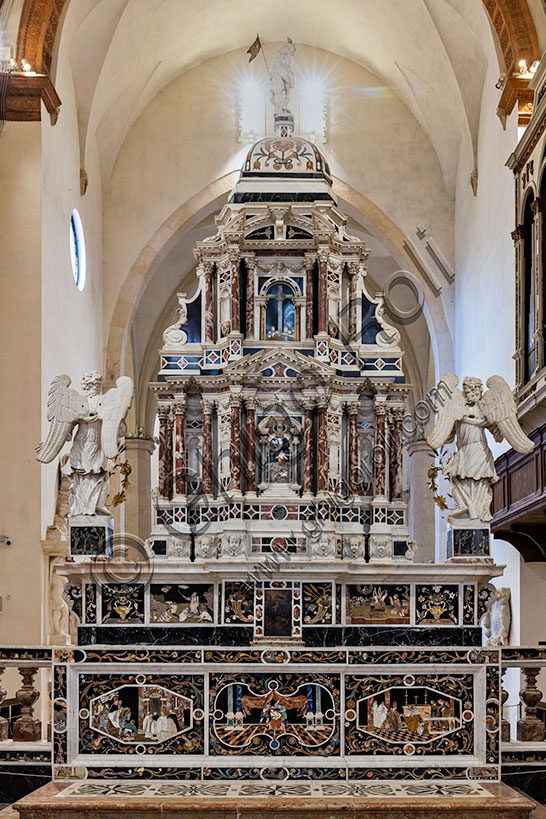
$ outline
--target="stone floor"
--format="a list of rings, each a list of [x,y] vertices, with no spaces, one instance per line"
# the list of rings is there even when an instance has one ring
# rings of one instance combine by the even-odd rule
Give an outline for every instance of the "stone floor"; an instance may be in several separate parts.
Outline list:
[[[50,783],[14,804],[21,819],[117,819],[124,815],[134,819],[150,819],[156,817],[175,819],[281,819],[332,819],[338,816],[348,819],[434,819],[441,817],[462,819],[527,819],[537,804],[504,784],[429,782],[369,782],[365,783],[297,782],[284,783],[262,782],[129,782],[125,781],[73,783]]]

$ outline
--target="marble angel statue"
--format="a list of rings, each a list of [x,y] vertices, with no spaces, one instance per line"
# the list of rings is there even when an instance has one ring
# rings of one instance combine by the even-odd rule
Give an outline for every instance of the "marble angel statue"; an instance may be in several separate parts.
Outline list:
[[[506,440],[516,451],[524,453],[532,451],[533,443],[524,433],[517,419],[516,404],[508,383],[500,376],[491,376],[486,382],[488,389],[484,394],[482,380],[472,377],[465,378],[461,390],[457,387],[459,380],[455,374],[448,373],[439,382],[435,398],[436,424],[427,441],[433,450],[457,438],[457,450],[447,463],[443,472],[450,479],[452,494],[457,508],[450,516],[449,520],[464,519],[487,522],[492,518],[490,508],[492,497],[492,486],[498,479],[495,469],[493,456],[486,440],[485,430],[489,429],[497,443]]]
[[[72,476],[69,500],[69,517],[80,515],[110,515],[105,505],[110,485],[110,476],[119,448],[119,438],[124,432],[124,421],[132,401],[134,389],[132,379],[126,376],[118,378],[115,387],[102,394],[102,375],[97,372],[90,372],[83,376],[81,383],[82,395],[70,388],[71,378],[64,374],[54,378],[48,391],[47,406],[47,416],[50,426],[46,440],[37,449],[36,459],[43,463],[49,463],[58,455],[65,443],[72,440],[73,428],[77,428],[69,455],[67,472]]]
[[[290,114],[289,103],[290,91],[295,87],[295,78],[292,69],[292,61],[296,51],[296,47],[290,37],[287,44],[281,47],[272,65],[270,75],[270,100],[274,107],[275,114]]]

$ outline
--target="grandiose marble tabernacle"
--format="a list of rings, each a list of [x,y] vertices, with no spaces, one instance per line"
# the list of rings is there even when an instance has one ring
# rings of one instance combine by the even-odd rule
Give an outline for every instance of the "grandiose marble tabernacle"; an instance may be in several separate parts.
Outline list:
[[[79,645],[56,650],[53,681],[55,778],[348,780],[387,779],[491,780],[499,779],[500,683],[499,648],[483,648],[480,622],[495,591],[488,581],[503,572],[492,563],[474,525],[453,535],[452,556],[478,556],[473,562],[417,563],[408,525],[403,424],[411,386],[405,381],[399,335],[379,293],[372,297],[367,282],[365,241],[352,235],[334,197],[328,163],[315,144],[293,135],[293,118],[288,106],[294,45],[290,42],[274,66],[272,91],[277,133],[250,146],[235,188],[217,218],[217,233],[196,245],[198,287],[190,297],[179,293],[176,317],[164,331],[158,379],[150,386],[157,401],[159,424],[159,483],[153,506],[154,521],[136,577],[134,562],[116,559],[115,572],[106,571],[107,559],[87,553],[80,533],[73,532],[70,558],[54,568],[68,580],[65,595],[79,623]]]

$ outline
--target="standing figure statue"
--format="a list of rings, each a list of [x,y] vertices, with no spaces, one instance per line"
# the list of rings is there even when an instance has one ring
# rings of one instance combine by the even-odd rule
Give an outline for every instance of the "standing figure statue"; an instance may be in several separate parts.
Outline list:
[[[105,505],[110,485],[110,474],[119,451],[119,438],[124,432],[124,421],[132,401],[134,389],[132,379],[126,376],[118,378],[115,387],[102,394],[102,375],[97,372],[90,372],[83,376],[81,383],[83,395],[70,388],[71,380],[68,375],[60,375],[54,378],[48,391],[47,406],[47,416],[50,426],[46,441],[37,448],[37,460],[43,463],[49,463],[57,456],[66,442],[71,440],[73,429],[77,427],[70,452],[68,473],[72,478],[69,500],[69,517],[80,515],[111,515]]]
[[[288,44],[281,47],[276,57],[273,62],[270,74],[270,100],[274,107],[274,114],[290,114],[289,103],[290,91],[295,87],[295,78],[292,69],[292,61],[296,51],[296,47],[291,38],[287,37]]]
[[[442,378],[438,385],[435,398],[436,424],[428,440],[429,445],[435,449],[457,438],[457,450],[447,463],[443,472],[450,480],[453,498],[457,507],[448,520],[465,519],[487,522],[492,519],[490,508],[492,497],[492,486],[498,479],[495,469],[493,456],[486,440],[485,430],[488,429],[499,444],[505,439],[518,452],[527,453],[533,450],[533,442],[526,437],[517,419],[516,403],[508,383],[500,376],[492,376],[486,381],[488,389],[484,394],[482,380],[470,376],[464,379],[462,392],[457,387],[460,379],[450,372]]]

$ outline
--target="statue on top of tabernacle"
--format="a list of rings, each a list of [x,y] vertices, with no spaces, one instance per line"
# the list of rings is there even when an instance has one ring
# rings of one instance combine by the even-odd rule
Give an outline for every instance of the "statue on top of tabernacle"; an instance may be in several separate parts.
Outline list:
[[[452,495],[457,507],[449,517],[450,521],[461,519],[486,522],[491,520],[492,486],[498,479],[495,469],[493,456],[486,440],[485,429],[489,430],[497,442],[507,441],[518,452],[527,453],[533,451],[533,443],[524,433],[518,421],[515,399],[507,382],[500,376],[491,376],[486,382],[488,389],[484,394],[482,380],[470,376],[464,379],[462,391],[457,388],[460,379],[450,372],[442,378],[438,385],[435,398],[436,424],[428,440],[429,445],[434,449],[457,438],[457,450],[447,463],[443,472],[450,479]]]
[[[290,91],[295,87],[295,78],[292,69],[292,61],[296,51],[296,47],[290,37],[287,37],[288,44],[281,47],[272,65],[270,75],[270,100],[274,107],[274,114],[290,114],[289,103]]]
[[[70,388],[71,378],[64,374],[54,378],[48,391],[47,404],[47,418],[50,424],[46,441],[37,447],[37,460],[43,463],[49,463],[57,456],[66,442],[70,441],[75,426],[76,430],[69,456],[68,472],[72,477],[69,500],[69,517],[80,515],[111,515],[105,504],[109,492],[110,476],[119,448],[119,439],[124,433],[124,421],[132,401],[134,389],[132,379],[124,375],[116,380],[116,387],[102,393],[102,375],[97,372],[90,372],[83,376],[81,383],[82,395]]]

